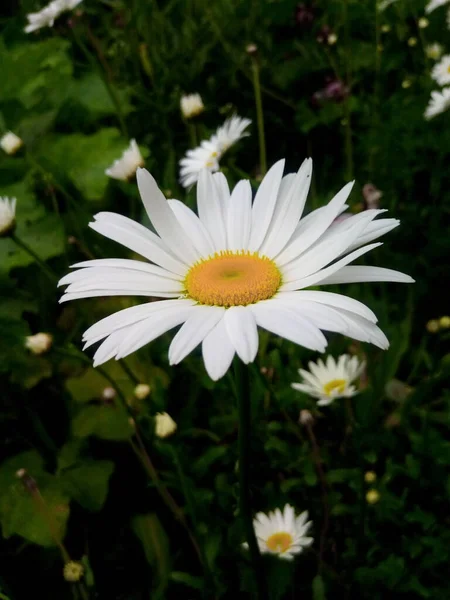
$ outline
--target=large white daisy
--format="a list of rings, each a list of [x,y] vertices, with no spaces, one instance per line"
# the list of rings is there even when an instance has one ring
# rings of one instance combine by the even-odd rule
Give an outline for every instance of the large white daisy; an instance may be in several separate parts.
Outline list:
[[[144,169],[138,169],[137,180],[144,206],[157,234],[118,213],[101,212],[95,216],[91,228],[141,255],[150,262],[121,259],[100,259],[75,264],[77,270],[64,277],[59,285],[69,285],[61,301],[92,297],[135,295],[166,299],[128,308],[103,319],[84,333],[85,348],[102,341],[94,357],[94,366],[113,358],[123,358],[173,328],[182,324],[169,347],[169,364],[178,364],[201,343],[206,370],[214,381],[226,373],[236,353],[244,363],[253,362],[258,350],[258,326],[314,351],[324,352],[328,342],[320,329],[341,333],[361,341],[370,342],[386,350],[389,341],[377,326],[375,313],[359,301],[334,293],[305,289],[312,286],[351,282],[378,281],[413,282],[410,277],[394,270],[367,266],[348,266],[351,262],[381,244],[370,242],[399,225],[396,219],[373,220],[384,210],[367,210],[336,224],[335,219],[345,208],[353,183],[348,184],[327,204],[301,219],[311,180],[312,160],[306,159],[296,174],[283,175],[284,160],[277,162],[265,176],[252,203],[252,191],[249,181],[240,181],[231,193],[223,173],[201,172],[197,190],[198,216],[181,202],[165,198],[151,175]]]
[[[282,513],[278,508],[274,511],[267,514],[260,512],[256,514],[253,524],[260,552],[272,554],[287,560],[292,560],[295,554],[299,554],[313,543],[313,538],[306,535],[312,524],[308,519],[308,512],[304,511],[297,518],[293,507],[288,504],[286,504]],[[249,547],[245,542],[244,547]]]
[[[450,108],[450,87],[446,87],[439,91],[432,91],[429,103],[425,111],[424,116],[428,120],[444,112]]]

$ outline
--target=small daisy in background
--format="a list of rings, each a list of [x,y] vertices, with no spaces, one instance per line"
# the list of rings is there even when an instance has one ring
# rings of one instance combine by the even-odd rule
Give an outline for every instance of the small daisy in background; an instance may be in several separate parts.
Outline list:
[[[297,518],[293,507],[288,504],[286,504],[282,513],[278,508],[274,511],[267,514],[260,512],[256,514],[253,524],[258,545],[261,553],[267,553],[275,555],[286,560],[292,560],[296,554],[298,554],[313,543],[313,538],[305,536],[313,523],[308,520],[308,512],[304,511]],[[247,548],[249,547],[246,543],[242,545]]]
[[[27,15],[28,23],[24,30],[26,33],[30,33],[45,27],[51,27],[54,25],[54,21],[63,13],[71,10],[83,1],[81,0],[54,0],[40,11],[35,13],[31,13]]]
[[[449,3],[450,1],[450,0],[430,0],[426,6],[424,11],[428,14],[440,7]]]
[[[364,370],[366,365],[365,361],[361,361],[355,356],[341,355],[336,363],[333,357],[329,355],[325,364],[320,358],[317,363],[311,362],[308,363],[309,371],[301,369],[298,370],[299,375],[303,378],[304,383],[292,383],[291,387],[296,390],[307,394],[312,397],[318,399],[317,405],[324,406],[331,404],[335,399],[343,397],[349,398],[360,392],[352,383],[360,377]]]
[[[184,158],[180,159],[180,182],[183,187],[188,188],[198,181],[200,172],[207,170],[211,172],[215,172],[219,170],[219,162],[224,153],[239,140],[249,135],[245,130],[251,124],[251,120],[234,115],[225,121],[223,125],[219,127],[209,140],[205,140],[196,148],[188,150]]]
[[[438,43],[433,43],[428,45],[427,45],[425,50],[426,54],[427,57],[432,60],[437,60],[442,56],[443,50],[443,46]]]
[[[132,139],[128,148],[123,153],[120,159],[117,159],[112,166],[105,170],[105,174],[111,178],[124,181],[128,181],[134,177],[138,168],[143,166],[145,162],[141,154],[135,139]]]
[[[444,55],[438,63],[433,67],[431,75],[432,77],[439,85],[444,86],[450,84],[450,55]]]
[[[0,197],[0,237],[4,237],[13,232],[15,225],[16,198]]]
[[[20,137],[13,133],[14,132],[9,131],[1,137],[0,142],[0,146],[5,153],[9,155],[15,154],[23,145],[23,141]]]
[[[429,120],[434,117],[444,112],[450,108],[450,87],[446,87],[439,91],[432,91],[430,100],[424,114],[425,119]]]
[[[204,105],[200,94],[196,93],[195,94],[183,95],[180,100],[180,109],[182,114],[185,119],[190,119],[199,115],[204,111]]]

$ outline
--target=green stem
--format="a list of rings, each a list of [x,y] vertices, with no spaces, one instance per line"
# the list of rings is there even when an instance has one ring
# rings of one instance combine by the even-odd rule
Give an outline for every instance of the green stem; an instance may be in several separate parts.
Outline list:
[[[191,148],[196,148],[198,145],[197,129],[195,124],[191,123],[187,123],[188,130],[189,134]]]
[[[265,142],[264,119],[260,82],[258,58],[256,57],[252,57],[252,64],[253,84],[256,108],[259,143],[260,163],[260,167],[261,175],[264,176],[267,171],[266,146]]]
[[[350,108],[352,86],[351,81],[351,65],[350,42],[350,33],[348,15],[348,0],[343,0],[343,7],[344,35],[345,78],[345,82],[349,92],[346,96],[344,103],[345,119],[345,147],[346,161],[347,179],[353,179],[354,162],[353,157],[353,146],[351,120],[351,106]]]
[[[236,357],[234,364],[235,385],[239,417],[239,432],[238,437],[239,459],[238,465],[239,475],[239,513],[243,524],[257,587],[259,600],[264,600],[268,598],[261,561],[261,557],[254,530],[251,505],[250,482],[250,440],[251,418],[250,385],[249,369]]]
[[[56,275],[36,253],[24,242],[13,232],[10,237],[16,244],[34,259],[34,260],[39,266],[43,272],[47,277],[53,285],[56,285],[58,278]]]

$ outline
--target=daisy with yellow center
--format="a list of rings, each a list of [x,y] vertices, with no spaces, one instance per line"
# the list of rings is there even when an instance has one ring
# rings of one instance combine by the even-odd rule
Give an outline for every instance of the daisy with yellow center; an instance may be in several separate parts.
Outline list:
[[[309,371],[299,369],[299,374],[303,379],[305,383],[292,383],[291,386],[295,390],[303,392],[313,397],[318,399],[317,405],[322,406],[331,404],[335,399],[343,397],[351,397],[357,394],[358,390],[355,386],[351,385],[363,372],[366,366],[364,361],[360,361],[356,356],[341,355],[337,361],[331,356],[328,356],[325,364],[320,358],[317,363],[311,362],[308,363]]]
[[[294,508],[287,503],[282,513],[279,508],[267,514],[261,512],[256,515],[253,524],[258,545],[261,553],[270,553],[287,560],[292,560],[295,554],[301,553],[303,549],[310,546],[313,542],[313,538],[305,536],[312,523],[307,521],[309,512],[305,511],[296,518]],[[247,547],[246,543],[243,547]]]
[[[121,259],[98,259],[75,264],[77,270],[64,277],[59,284],[68,286],[61,302],[92,297],[134,295],[161,299],[125,309],[94,324],[84,334],[85,348],[101,341],[94,357],[95,367],[113,358],[124,358],[166,332],[181,325],[169,348],[169,364],[176,365],[201,344],[204,363],[210,377],[216,381],[227,372],[236,353],[246,365],[254,360],[258,350],[258,326],[314,351],[324,352],[328,342],[321,330],[339,332],[358,340],[372,343],[384,349],[388,347],[388,341],[376,324],[376,315],[363,304],[345,296],[323,291],[307,290],[311,286],[368,281],[412,282],[410,277],[394,270],[364,266],[347,266],[354,260],[380,244],[369,243],[400,224],[396,219],[374,220],[383,210],[368,210],[336,223],[336,218],[344,209],[353,184],[348,184],[326,205],[302,217],[311,179],[312,161],[307,159],[297,173],[283,176],[284,160],[280,161],[271,168],[261,183],[253,201],[250,181],[240,181],[231,192],[223,174],[202,170],[197,189],[198,215],[178,200],[166,200],[152,176],[145,169],[137,169],[137,180],[143,203],[156,233],[123,216],[108,211],[97,214],[91,228],[146,258],[149,262]]]

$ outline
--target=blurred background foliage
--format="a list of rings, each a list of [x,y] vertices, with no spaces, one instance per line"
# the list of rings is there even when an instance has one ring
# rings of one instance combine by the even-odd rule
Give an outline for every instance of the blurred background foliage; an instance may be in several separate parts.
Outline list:
[[[178,183],[178,162],[191,143],[178,106],[183,93],[200,92],[206,107],[195,127],[204,138],[232,113],[253,119],[251,135],[234,148],[221,165],[231,184],[247,172],[256,186],[259,176],[255,106],[248,44],[256,44],[262,88],[269,165],[284,156],[291,171],[308,155],[316,167],[308,209],[322,205],[350,178],[357,182],[350,199],[352,212],[365,209],[362,186],[370,182],[382,191],[381,206],[403,222],[370,261],[410,273],[417,281],[414,287],[379,284],[342,286],[344,292],[369,304],[392,344],[387,353],[331,336],[329,351],[334,355],[350,350],[366,357],[369,367],[364,391],[354,401],[352,415],[341,402],[319,411],[313,400],[290,389],[298,368],[315,358],[310,352],[273,337],[263,339],[258,362],[252,367],[253,451],[253,503],[255,510],[269,510],[288,502],[313,516],[315,545],[292,564],[265,557],[270,598],[449,599],[450,536],[448,513],[450,449],[449,328],[425,326],[450,312],[445,286],[449,276],[450,139],[449,112],[427,122],[422,116],[433,87],[425,48],[430,42],[448,43],[449,32],[442,18],[433,12],[425,29],[417,25],[425,10],[422,0],[399,0],[380,13],[371,0],[339,0],[301,4],[291,0],[100,0],[83,2],[60,18],[52,28],[25,35],[26,14],[43,7],[37,0],[3,0],[0,10],[0,132],[13,131],[24,140],[24,149],[14,156],[0,155],[0,196],[17,196],[17,233],[47,269],[10,239],[0,239],[0,375],[1,379],[0,444],[1,599],[19,600],[37,592],[48,598],[78,598],[79,588],[64,580],[60,543],[84,566],[84,592],[93,598],[113,600],[155,598],[245,598],[252,592],[237,512],[237,415],[227,379],[212,385],[197,353],[173,369],[168,366],[165,336],[124,361],[93,370],[89,352],[81,353],[80,335],[92,321],[133,303],[130,299],[105,298],[60,305],[56,283],[70,265],[90,257],[125,256],[124,251],[86,228],[95,211],[107,209],[143,220],[135,183],[113,181],[103,173],[135,137],[150,170],[167,194],[193,204],[194,192],[185,192]],[[179,425],[176,434],[166,441],[154,436],[154,414],[167,410]],[[40,330],[53,335],[53,349],[39,357],[24,347],[25,337]],[[24,468],[38,485],[43,503],[41,507],[14,474]],[[139,443],[145,445],[160,479],[148,481]],[[316,421],[310,430],[297,423],[300,409],[310,409]],[[159,491],[158,481],[165,484],[179,512],[177,520]],[[139,381],[151,387],[150,395],[140,402],[132,393]],[[136,440],[131,414],[145,439]],[[365,496],[370,488],[379,492],[372,504]],[[367,470],[377,473],[373,484],[364,480]]]

